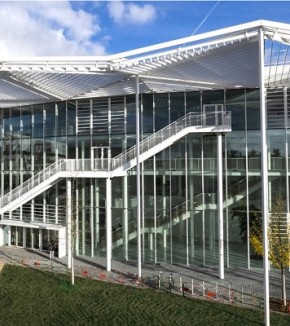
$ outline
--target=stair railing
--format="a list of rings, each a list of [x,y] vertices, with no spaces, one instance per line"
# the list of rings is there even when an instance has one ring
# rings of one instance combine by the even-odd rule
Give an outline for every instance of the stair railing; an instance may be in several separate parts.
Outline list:
[[[168,125],[162,129],[145,138],[145,139],[141,141],[139,147],[141,155],[152,148],[160,144],[165,140],[171,137],[184,129],[188,127],[192,127],[201,126],[199,127],[214,126],[221,125],[230,126],[231,122],[231,112],[226,112],[222,111],[218,112],[203,114],[189,113]],[[126,151],[112,158],[111,172],[112,171],[120,167],[127,162],[136,158],[137,154],[137,146],[135,145]]]
[[[213,113],[201,114],[189,113],[183,117],[177,120],[140,142],[140,154],[144,153],[153,147],[158,145],[170,137],[177,134],[179,132],[188,127],[197,126],[201,127],[222,125],[225,126],[230,126],[231,120],[231,112],[215,112]],[[59,172],[74,171],[84,170],[79,159],[60,159],[36,174],[29,179],[0,198],[0,207],[3,207],[26,194],[33,189]],[[86,168],[89,170],[99,169],[103,170],[112,171],[120,167],[131,160],[136,158],[137,151],[136,153],[137,145],[133,146],[133,147],[111,159],[111,165],[108,160],[104,166],[101,164],[99,159],[94,160],[95,164],[92,169],[92,164],[87,164]]]

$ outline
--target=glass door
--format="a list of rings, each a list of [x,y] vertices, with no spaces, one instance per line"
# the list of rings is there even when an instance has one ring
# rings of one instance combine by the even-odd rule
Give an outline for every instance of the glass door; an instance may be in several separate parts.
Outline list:
[[[26,228],[26,248],[31,248],[31,228]]]
[[[224,107],[223,104],[206,104],[204,105],[203,106],[203,112],[205,119],[204,123],[206,127],[207,126],[211,126],[214,125],[221,124],[221,120],[222,116],[221,114],[218,114],[218,112],[222,112],[224,111]]]
[[[91,154],[92,164],[91,166],[92,170],[103,170],[108,171],[109,166],[110,152],[109,147],[105,146],[97,146],[91,148]]]

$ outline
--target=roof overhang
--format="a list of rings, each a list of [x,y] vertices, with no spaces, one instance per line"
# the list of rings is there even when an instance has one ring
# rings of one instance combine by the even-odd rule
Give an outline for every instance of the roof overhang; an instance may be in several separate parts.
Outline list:
[[[30,104],[88,97],[96,97],[135,94],[135,76],[140,75],[140,93],[187,91],[259,87],[259,30],[263,29],[267,46],[265,67],[266,85],[270,87],[286,86],[290,83],[289,76],[289,64],[288,49],[290,41],[290,25],[268,21],[261,20],[239,25],[159,44],[108,56],[62,57],[4,58],[0,58],[0,107],[10,107]]]

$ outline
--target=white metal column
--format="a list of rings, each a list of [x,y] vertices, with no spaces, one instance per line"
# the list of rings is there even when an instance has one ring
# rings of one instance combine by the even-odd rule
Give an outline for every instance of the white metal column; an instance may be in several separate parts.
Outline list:
[[[67,198],[66,203],[67,207],[66,208],[66,214],[67,238],[67,255],[68,263],[67,261],[68,268],[71,268],[72,252],[72,245],[71,247],[72,241],[72,197],[71,199],[72,193],[71,184],[71,180],[72,179],[68,178],[66,180],[66,194]]]
[[[128,222],[129,224],[128,215],[128,177],[126,176],[124,176],[122,181],[123,185],[123,219],[122,223],[123,237],[123,257],[127,262],[129,258],[128,253],[128,245],[129,235]]]
[[[43,247],[43,243],[42,230],[40,227],[38,230],[38,242],[39,250],[42,251]],[[17,228],[16,231],[16,245],[18,244],[17,241],[18,243],[17,232]]]
[[[100,193],[99,184],[97,179],[95,179],[95,214],[96,218],[95,233],[95,249],[97,249],[99,245],[100,231],[100,225],[99,227],[100,219]]]
[[[142,260],[141,253],[141,202],[141,190],[140,169],[140,127],[139,106],[139,77],[140,76],[136,75],[136,160],[137,182],[137,213],[136,211],[137,217],[137,249],[138,271],[138,278],[141,278],[141,264]]]
[[[266,92],[264,82],[264,32],[261,28],[260,30],[259,41],[259,50],[260,90],[260,112],[261,134],[261,173],[262,181],[261,179],[262,197],[262,207],[263,227],[263,231],[264,265],[264,321],[266,326],[270,326],[270,320],[269,293],[269,273],[268,250],[268,167],[267,146],[266,123],[266,106],[265,102]]]
[[[27,235],[26,237],[27,233],[27,228],[25,227],[23,227],[23,248],[26,248],[26,243]]]
[[[82,223],[81,221],[82,235],[82,254],[85,255],[86,253],[86,240],[85,242],[86,236],[86,230],[88,227],[87,222],[86,224],[85,213],[85,180],[86,179],[82,178],[80,183],[81,185],[81,217]],[[83,161],[84,160],[80,161],[83,162]]]
[[[195,213],[194,209],[195,203],[194,189],[193,176],[191,175],[191,171],[193,171],[193,145],[190,141],[189,146],[189,153],[188,157],[189,163],[186,167],[186,178],[188,178],[189,190],[189,208],[188,206],[190,217],[190,256],[193,258],[195,255],[195,243],[194,238],[195,234],[194,230],[195,226],[194,222],[195,220]]]
[[[189,239],[193,240],[192,239],[192,233],[191,231],[189,236],[189,232],[189,226],[192,226],[190,229],[190,230],[193,229],[192,223],[191,224],[192,220],[191,212],[189,209],[189,197],[188,188],[189,184],[188,179],[189,178],[188,173],[188,139],[189,138],[185,137],[185,145],[184,143],[185,149],[185,157],[184,155],[185,165],[184,171],[185,179],[185,188],[186,208],[186,214],[189,214],[190,217],[186,219],[186,265],[189,265]],[[181,177],[178,178],[181,180]]]
[[[245,97],[245,104],[244,108],[245,116],[245,125],[246,131],[245,135],[246,143],[246,150],[245,154],[246,166],[246,200],[247,214],[246,218],[247,222],[247,263],[248,269],[251,269],[250,249],[250,222],[249,203],[249,170],[248,151],[248,127],[247,120],[248,122],[247,111],[247,94],[246,90],[244,91]]]
[[[93,179],[90,179],[90,223],[91,241],[91,257],[94,257],[95,239],[94,221],[94,200],[94,188]]]
[[[153,161],[153,183],[154,183],[153,187],[154,201],[154,263],[157,264],[157,225],[157,196],[156,177],[156,157],[154,154]]]
[[[79,218],[79,192],[78,187],[79,183],[77,179],[76,179],[74,184],[75,184],[74,190],[75,196],[75,202],[72,204],[74,205],[75,217],[74,215],[76,225],[75,226],[76,233],[75,238],[75,253],[78,257],[79,255],[80,241],[80,237]]]
[[[224,279],[224,242],[223,221],[223,174],[222,153],[222,134],[218,134],[217,137],[217,154],[218,160],[217,164],[218,194],[218,222],[219,240],[218,238],[219,246],[219,275],[220,279]]]
[[[205,266],[206,259],[205,250],[206,250],[205,243],[205,208],[204,210],[205,204],[205,191],[204,172],[204,138],[202,135],[201,140],[201,165],[202,183],[202,225],[202,248],[203,262],[203,266]]]
[[[107,244],[106,242],[107,248],[107,271],[111,271],[112,248],[112,209],[111,211],[112,203],[112,183],[110,178],[107,178],[106,181],[106,236]]]
[[[284,117],[285,137],[285,157],[286,177],[286,199],[287,197],[286,204],[286,211],[288,215],[289,213],[289,174],[288,170],[289,166],[288,161],[288,138],[287,134],[288,128],[288,104],[287,91],[287,87],[284,87],[283,92],[284,112]]]

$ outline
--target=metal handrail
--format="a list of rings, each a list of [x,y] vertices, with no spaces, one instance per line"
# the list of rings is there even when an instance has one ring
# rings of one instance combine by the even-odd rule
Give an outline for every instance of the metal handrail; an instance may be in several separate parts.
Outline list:
[[[26,194],[31,190],[48,180],[60,172],[65,172],[90,171],[94,170],[107,171],[113,171],[122,166],[131,160],[136,158],[137,154],[137,146],[135,145],[123,153],[120,154],[110,160],[108,159],[89,159],[85,160],[71,159],[61,159],[53,163],[29,179],[0,198],[0,207],[3,207]],[[190,113],[172,123],[140,142],[140,154],[142,154],[166,140],[186,128],[196,126],[204,127],[211,126],[230,126],[231,120],[231,112],[216,112],[214,113],[200,114]]]
[[[22,217],[22,221],[31,220],[31,213],[33,209],[33,214],[34,222],[43,222],[45,217],[46,223],[56,223],[56,217],[58,214],[58,224],[65,224],[65,212],[66,208],[65,206],[55,205],[34,204],[33,207],[29,204],[24,204],[21,208],[19,207],[11,213],[11,218],[10,216],[10,212],[5,212],[3,215],[4,219],[20,220]]]
[[[223,125],[227,125],[230,126],[231,122],[231,112],[226,112],[222,111],[220,112],[203,114],[189,113],[183,117],[182,117],[141,141],[139,145],[140,155],[141,155],[152,148],[160,144],[165,140],[175,135],[179,132],[186,128],[191,127],[196,127],[198,126],[203,127]],[[135,159],[137,155],[137,145],[135,145],[123,153],[121,153],[113,158],[112,159],[111,171],[120,167],[124,164],[131,160]]]

